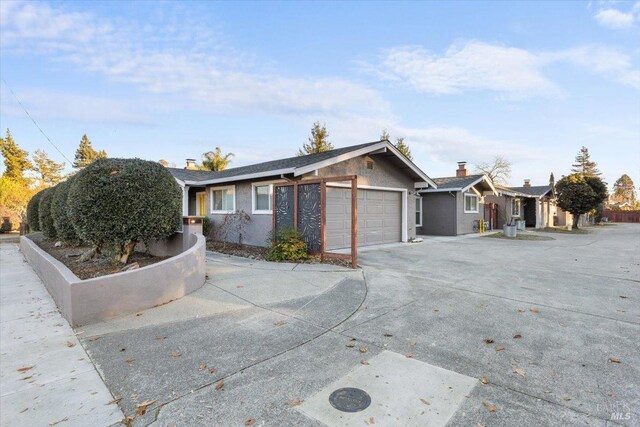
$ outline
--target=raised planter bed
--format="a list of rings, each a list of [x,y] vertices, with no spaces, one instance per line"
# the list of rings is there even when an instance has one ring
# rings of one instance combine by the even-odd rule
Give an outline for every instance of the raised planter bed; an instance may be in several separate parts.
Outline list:
[[[133,270],[82,280],[78,277],[62,263],[46,252],[27,236],[21,236],[20,241],[21,251],[43,282],[63,315],[73,327],[105,320],[136,312],[172,301],[192,292],[201,287],[206,280],[206,243],[203,235],[176,233],[171,239],[154,244],[150,249],[152,254],[171,257],[162,261]]]

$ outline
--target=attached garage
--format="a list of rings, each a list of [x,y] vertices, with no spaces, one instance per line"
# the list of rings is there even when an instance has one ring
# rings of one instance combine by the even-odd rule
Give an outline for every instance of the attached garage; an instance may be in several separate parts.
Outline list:
[[[391,191],[376,189],[358,189],[358,246],[364,246],[402,241],[403,213],[403,191]],[[326,235],[327,249],[332,250],[350,247],[351,237],[351,192],[350,188],[327,187],[326,198]]]

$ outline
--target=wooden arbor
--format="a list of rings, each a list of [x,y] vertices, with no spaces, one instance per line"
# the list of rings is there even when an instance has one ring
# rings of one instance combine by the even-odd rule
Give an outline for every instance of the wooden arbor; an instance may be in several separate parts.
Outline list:
[[[274,233],[283,228],[289,228],[299,231],[303,239],[307,244],[311,254],[320,254],[322,261],[328,258],[351,258],[352,267],[357,269],[357,175],[336,177],[304,179],[282,183],[274,184],[273,199],[273,227]],[[341,254],[328,252],[326,241],[326,187],[329,182],[350,182],[351,190],[351,254]]]

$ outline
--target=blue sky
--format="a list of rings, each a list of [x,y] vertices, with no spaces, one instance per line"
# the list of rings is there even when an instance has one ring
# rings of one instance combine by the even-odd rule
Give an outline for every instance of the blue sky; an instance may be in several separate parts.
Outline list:
[[[70,160],[84,132],[98,149],[105,149],[110,156],[164,159],[181,167],[186,157],[197,157],[216,146],[236,154],[232,167],[296,154],[316,119],[326,124],[335,147],[376,140],[384,127],[394,137],[404,137],[412,149],[415,162],[432,177],[451,175],[460,159],[472,165],[500,154],[513,162],[512,185],[519,185],[527,177],[535,184],[546,184],[551,171],[558,177],[569,172],[573,158],[583,144],[588,147],[610,185],[624,172],[640,185],[640,2],[390,2],[283,2],[183,2],[2,2],[0,7],[1,75],[0,127],[10,128],[17,142],[29,152],[41,147],[58,161],[66,161],[39,132],[10,93],[10,87],[53,142]]]

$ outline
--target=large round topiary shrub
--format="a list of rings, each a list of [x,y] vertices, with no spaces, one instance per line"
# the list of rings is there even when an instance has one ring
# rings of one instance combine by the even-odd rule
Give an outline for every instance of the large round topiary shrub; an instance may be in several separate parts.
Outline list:
[[[167,237],[174,233],[179,226],[182,212],[182,191],[168,170],[158,163],[136,159],[99,159],[78,173],[71,185],[67,202],[71,218],[80,239],[100,247],[104,244],[112,245],[116,248],[120,261],[126,263],[137,242],[147,242]]]
[[[32,196],[32,197],[28,203],[27,208],[26,216],[29,227],[32,232],[36,231],[40,231],[39,218],[39,203],[43,192],[41,191]]]
[[[58,187],[56,186],[43,190],[39,201],[38,212],[40,229],[45,237],[52,239],[57,237],[51,213],[51,204],[55,190]]]
[[[58,184],[53,192],[51,207],[51,213],[55,230],[58,238],[66,242],[77,242],[78,238],[67,206],[67,201],[70,188],[75,177],[71,177],[64,181]]]

